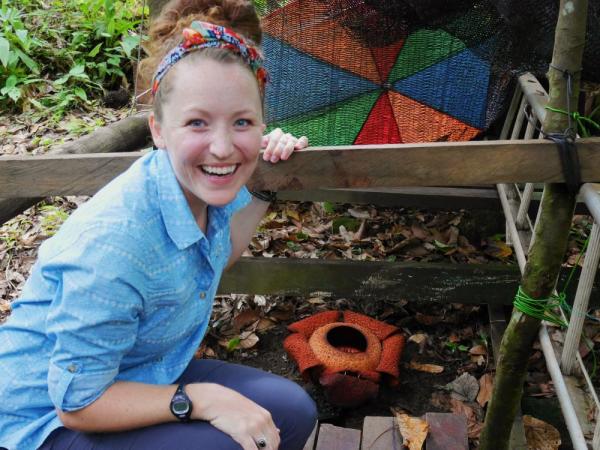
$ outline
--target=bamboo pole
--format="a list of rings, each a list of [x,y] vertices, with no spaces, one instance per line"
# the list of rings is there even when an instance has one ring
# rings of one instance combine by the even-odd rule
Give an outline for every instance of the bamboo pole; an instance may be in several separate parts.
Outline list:
[[[480,440],[480,450],[508,450],[510,434],[514,418],[519,407],[529,358],[534,340],[539,331],[540,320],[524,314],[514,308],[509,324],[501,342],[492,397],[489,404]],[[553,291],[566,248],[575,202],[575,194],[567,192],[565,185],[546,184],[542,207],[521,285],[525,293],[536,299],[548,298]],[[548,73],[549,85],[549,106],[567,110],[567,85],[563,73],[555,68],[567,70],[574,75],[570,103],[575,110],[577,103],[580,73],[585,37],[588,4],[587,0],[561,0],[555,36],[552,66]],[[568,127],[567,115],[548,111],[543,126],[546,133],[561,132]]]

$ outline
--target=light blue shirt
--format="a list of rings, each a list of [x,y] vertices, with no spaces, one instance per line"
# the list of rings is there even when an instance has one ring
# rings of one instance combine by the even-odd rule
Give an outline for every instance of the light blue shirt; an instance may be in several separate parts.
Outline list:
[[[207,328],[214,296],[223,270],[231,254],[230,221],[232,213],[250,203],[250,195],[245,187],[231,203],[222,207],[209,207],[206,236],[198,227],[177,181],[166,152],[159,149],[144,156],[82,206],[64,223],[59,232],[40,247],[37,261],[19,299],[14,302],[11,316],[0,329],[0,446],[13,450],[37,449],[51,432],[62,425],[55,410],[72,411],[82,408],[94,401],[116,380],[125,380],[156,384],[171,384],[178,378],[189,363]]]

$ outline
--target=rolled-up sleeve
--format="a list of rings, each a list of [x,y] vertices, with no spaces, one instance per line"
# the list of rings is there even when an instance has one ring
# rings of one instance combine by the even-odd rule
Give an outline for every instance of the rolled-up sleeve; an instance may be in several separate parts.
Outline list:
[[[119,245],[119,239],[111,240],[96,233],[93,237],[83,237],[75,244],[50,261],[44,269],[44,277],[56,284],[56,293],[51,303],[46,323],[47,334],[54,344],[49,363],[48,378],[48,391],[53,404],[62,411],[71,411],[83,408],[97,399],[115,380],[123,357],[133,346],[136,341],[143,299],[140,287],[143,280],[143,260],[137,259],[134,252],[125,245]]]

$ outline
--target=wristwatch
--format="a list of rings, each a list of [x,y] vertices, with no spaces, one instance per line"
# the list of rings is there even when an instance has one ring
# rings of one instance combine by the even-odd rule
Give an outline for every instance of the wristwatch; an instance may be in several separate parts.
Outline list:
[[[183,384],[179,384],[177,389],[172,398],[170,404],[170,409],[173,415],[183,422],[186,422],[190,420],[191,414],[193,409],[193,405],[190,399],[185,392]]]

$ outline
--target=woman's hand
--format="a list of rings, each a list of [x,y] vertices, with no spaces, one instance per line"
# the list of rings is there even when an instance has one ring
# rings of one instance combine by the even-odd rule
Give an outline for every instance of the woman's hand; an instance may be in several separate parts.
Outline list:
[[[287,160],[292,153],[296,150],[300,150],[308,146],[308,138],[305,136],[301,136],[300,138],[296,138],[289,133],[284,133],[279,127],[263,137],[262,146],[265,150],[263,154],[263,160],[274,163],[280,160]]]
[[[279,432],[274,423],[269,412],[248,398],[229,388],[213,383],[196,383],[186,385],[186,392],[191,399],[194,405],[192,413],[192,419],[209,421],[213,426],[227,434],[242,446],[243,450],[277,450],[280,442]],[[258,443],[262,438],[267,445],[259,448]]]

